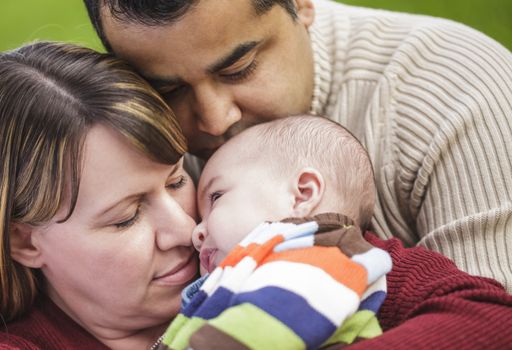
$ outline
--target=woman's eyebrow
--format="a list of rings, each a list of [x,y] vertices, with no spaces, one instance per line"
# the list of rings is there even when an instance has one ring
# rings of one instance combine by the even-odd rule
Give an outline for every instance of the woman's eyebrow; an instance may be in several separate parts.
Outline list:
[[[146,194],[141,192],[139,193],[132,194],[121,199],[108,206],[108,207],[99,211],[98,214],[94,215],[94,219],[98,219],[104,216],[122,204],[127,202],[131,203],[135,201],[137,199],[141,198]]]
[[[131,194],[122,198],[122,199],[116,201],[104,209],[100,210],[98,214],[94,215],[94,219],[98,219],[102,217],[122,204],[127,202],[130,203],[135,201],[146,196],[146,192],[136,192],[138,193]],[[170,177],[174,175],[180,168],[180,162],[179,162],[175,164],[175,165],[169,173],[168,177]]]
[[[207,70],[210,74],[216,73],[230,66],[236,62],[260,43],[262,41],[249,41],[251,42],[246,42],[239,45],[237,47],[224,57],[220,59],[215,63],[210,66]]]

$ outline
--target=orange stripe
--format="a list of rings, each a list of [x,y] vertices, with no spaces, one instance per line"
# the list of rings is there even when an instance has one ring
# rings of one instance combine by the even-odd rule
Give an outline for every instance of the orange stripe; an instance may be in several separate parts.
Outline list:
[[[251,257],[258,263],[264,259],[267,255],[271,254],[275,246],[280,243],[284,241],[283,235],[277,235],[262,244],[251,243],[245,248],[241,246],[237,245],[219,265],[219,266],[223,268],[227,266],[233,267],[241,261],[244,257],[249,256]]]
[[[272,254],[261,263],[263,264],[278,261],[287,261],[308,264],[322,269],[337,281],[356,292],[360,297],[367,288],[367,272],[365,268],[359,264],[353,261],[345,255],[337,247],[328,247],[314,246],[304,248],[292,249],[277,253]]]
[[[219,265],[219,266],[223,268],[227,266],[233,266],[237,264],[245,254],[245,248],[237,245]]]
[[[284,237],[281,235],[277,235],[268,240],[261,245],[259,249],[254,249],[251,253],[250,251],[248,255],[252,257],[258,264],[259,265],[267,256],[272,254],[274,247],[284,241]]]

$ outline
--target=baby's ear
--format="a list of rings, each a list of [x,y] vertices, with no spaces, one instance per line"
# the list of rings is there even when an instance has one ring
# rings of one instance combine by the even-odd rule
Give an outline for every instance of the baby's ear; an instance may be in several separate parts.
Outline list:
[[[42,266],[41,259],[41,253],[39,248],[33,244],[33,239],[34,227],[30,225],[22,223],[11,223],[9,231],[10,237],[10,247],[12,259],[27,267],[35,268],[39,268]]]
[[[323,177],[319,171],[313,168],[310,167],[301,169],[296,178],[294,188],[295,199],[293,211],[293,217],[304,217],[312,215],[314,211],[319,205],[323,197],[325,188],[325,182]]]

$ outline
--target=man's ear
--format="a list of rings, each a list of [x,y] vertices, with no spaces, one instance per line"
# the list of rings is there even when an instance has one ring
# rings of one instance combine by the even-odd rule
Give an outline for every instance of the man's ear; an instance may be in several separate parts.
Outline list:
[[[301,217],[310,216],[320,203],[323,197],[325,188],[325,182],[323,176],[316,169],[308,167],[301,169],[294,183],[294,190],[295,198],[293,210],[293,217]]]
[[[11,223],[9,232],[10,236],[10,247],[12,259],[25,266],[33,268],[39,268],[42,266],[40,249],[34,244],[33,240],[34,236],[33,235],[35,230],[33,226],[22,223]]]
[[[309,28],[313,22],[314,21],[315,13],[314,5],[312,0],[294,0],[295,9],[299,20],[302,24],[304,24],[306,28]]]

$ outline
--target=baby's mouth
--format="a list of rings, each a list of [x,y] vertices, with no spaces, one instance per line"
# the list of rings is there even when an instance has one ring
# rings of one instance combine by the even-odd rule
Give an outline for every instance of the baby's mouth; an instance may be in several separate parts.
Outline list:
[[[201,249],[199,256],[201,266],[210,273],[211,272],[215,269],[215,258],[218,251],[218,249],[212,248],[203,248],[205,249]]]

